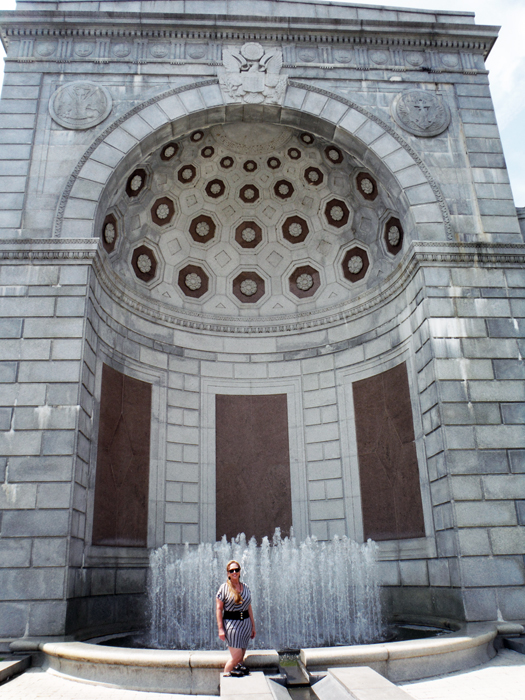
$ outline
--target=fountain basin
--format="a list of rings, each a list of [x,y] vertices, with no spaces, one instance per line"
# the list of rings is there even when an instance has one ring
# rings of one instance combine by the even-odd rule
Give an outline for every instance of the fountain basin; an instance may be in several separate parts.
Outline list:
[[[78,681],[118,688],[169,693],[218,695],[221,670],[229,656],[226,651],[179,651],[114,647],[85,642],[44,642],[38,646],[44,657],[44,666],[49,672]],[[408,681],[466,669],[488,661],[495,655],[493,642],[499,631],[498,623],[470,623],[443,637],[329,648],[302,649],[300,653],[301,660],[311,674],[321,673],[332,667],[369,666],[393,682]],[[246,665],[255,670],[277,669],[280,655],[274,650],[248,652]]]

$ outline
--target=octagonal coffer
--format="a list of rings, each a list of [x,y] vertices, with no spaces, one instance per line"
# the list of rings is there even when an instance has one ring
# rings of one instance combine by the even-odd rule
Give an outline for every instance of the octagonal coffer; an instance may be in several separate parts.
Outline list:
[[[254,204],[259,200],[260,194],[258,187],[252,184],[247,184],[242,187],[239,192],[239,198],[246,204]]]
[[[325,216],[329,224],[337,228],[340,228],[346,225],[349,221],[350,211],[348,207],[344,201],[339,199],[331,199],[325,206]]]
[[[315,167],[309,167],[304,171],[304,176],[307,183],[311,185],[318,186],[322,184],[324,180],[324,174],[319,168]]]
[[[133,251],[132,260],[132,266],[137,278],[144,282],[151,282],[155,277],[158,265],[156,256],[153,250],[145,244],[139,246]]]
[[[294,192],[294,188],[291,182],[283,179],[276,182],[274,186],[274,192],[277,197],[282,200],[286,200],[291,198]]]
[[[262,239],[262,229],[255,221],[246,221],[238,225],[235,231],[235,240],[243,249],[253,249],[261,243]]]
[[[234,159],[230,156],[226,156],[221,159],[219,165],[220,163],[221,168],[226,169],[230,169],[234,164]]]
[[[183,293],[187,296],[193,298],[200,298],[209,290],[209,277],[202,267],[192,264],[188,264],[179,271],[178,280],[178,284]]]
[[[362,197],[367,200],[371,201],[375,200],[378,194],[378,189],[376,180],[372,176],[365,172],[360,172],[356,178],[356,182],[357,188]]]
[[[192,164],[187,164],[180,167],[177,173],[177,177],[180,183],[184,184],[188,184],[192,182],[195,178],[197,173],[195,166]]]
[[[334,146],[329,146],[324,149],[324,153],[328,161],[333,164],[340,164],[343,160],[343,155],[342,151],[338,148]]]
[[[233,293],[237,299],[243,303],[255,303],[265,294],[265,282],[263,278],[254,271],[244,271],[239,274],[233,279],[232,286]]]
[[[370,263],[367,251],[359,246],[354,246],[345,253],[342,263],[343,276],[350,282],[356,282],[364,278],[368,270]]]
[[[161,160],[166,161],[170,160],[176,156],[179,150],[179,145],[174,142],[170,142],[163,147],[160,154]]]
[[[118,225],[116,218],[113,214],[108,214],[105,218],[102,226],[101,237],[104,249],[110,254],[114,250],[119,236]]]
[[[216,224],[210,216],[202,214],[196,217],[191,221],[189,228],[190,235],[192,236],[193,240],[199,243],[206,243],[214,237],[216,232]]]
[[[319,271],[309,265],[304,265],[296,268],[289,277],[289,288],[292,293],[299,298],[305,298],[313,296],[320,287],[320,276]]]
[[[308,132],[304,132],[300,134],[300,139],[305,145],[310,146],[314,144],[315,140],[314,136]]]
[[[206,194],[211,198],[215,199],[219,198],[225,194],[226,188],[225,183],[220,179],[214,179],[207,183],[205,190]]]
[[[306,238],[309,232],[309,226],[305,219],[299,216],[295,215],[287,218],[282,226],[282,233],[284,238],[289,242],[294,244],[303,242]]]
[[[147,174],[145,169],[141,168],[137,168],[132,172],[127,181],[125,190],[127,195],[131,198],[137,197],[141,193],[144,188],[146,184]]]
[[[385,225],[384,232],[384,239],[386,247],[389,253],[396,255],[401,249],[403,244],[404,234],[403,228],[399,219],[395,217],[390,217]]]
[[[164,226],[170,223],[175,213],[175,209],[173,201],[167,197],[162,197],[155,201],[151,208],[151,215],[153,222],[159,226]]]

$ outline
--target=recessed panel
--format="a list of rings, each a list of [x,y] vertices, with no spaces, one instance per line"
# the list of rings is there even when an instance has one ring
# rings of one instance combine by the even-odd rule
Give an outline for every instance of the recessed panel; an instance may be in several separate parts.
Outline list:
[[[92,541],[93,545],[134,546],[147,546],[148,494],[150,446],[151,404],[151,384],[127,376],[104,364],[102,378],[94,508]]]
[[[353,389],[364,535],[364,539],[385,540],[425,537],[425,533],[413,421],[406,364],[404,363],[382,373],[354,383]]]
[[[263,536],[271,537],[276,527],[280,527],[283,534],[288,536],[292,523],[291,489],[287,405],[287,394],[259,395],[227,395],[217,394],[216,399],[216,536],[218,540],[225,534],[229,539],[244,531],[248,539],[254,535],[260,543]]]

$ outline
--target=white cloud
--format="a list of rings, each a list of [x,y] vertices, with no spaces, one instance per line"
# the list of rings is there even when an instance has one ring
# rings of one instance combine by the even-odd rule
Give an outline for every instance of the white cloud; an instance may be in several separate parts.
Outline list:
[[[487,61],[487,66],[490,71],[490,81],[493,99],[515,199],[518,205],[525,206],[525,131],[525,77],[525,0],[444,0],[381,0],[376,4],[385,6],[417,8],[434,10],[467,11],[476,13],[476,23],[481,24],[501,25],[500,35]],[[0,10],[15,9],[15,0],[0,0]],[[368,1],[354,4],[374,4]]]

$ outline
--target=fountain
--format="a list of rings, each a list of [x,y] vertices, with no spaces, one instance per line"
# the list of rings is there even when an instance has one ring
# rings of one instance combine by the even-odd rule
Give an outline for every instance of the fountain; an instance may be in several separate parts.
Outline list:
[[[165,545],[150,554],[151,574],[149,588],[150,622],[149,645],[158,648],[185,649],[225,649],[218,637],[215,616],[211,604],[220,585],[225,579],[226,562],[234,558],[242,565],[243,579],[250,585],[258,632],[257,637],[250,646],[257,649],[283,649],[358,644],[376,641],[382,637],[383,629],[376,561],[377,545],[370,540],[362,546],[344,536],[322,544],[312,537],[299,544],[293,537],[283,538],[277,528],[271,544],[266,536],[259,547],[253,537],[248,544],[243,533],[229,543],[225,538],[217,544],[201,544],[191,550],[187,545],[181,557]],[[209,606],[210,614],[201,614]]]
[[[252,671],[283,672],[291,682],[314,681],[341,667],[367,666],[394,682],[427,677],[466,668],[486,661],[494,655],[493,640],[499,632],[510,632],[509,625],[486,623],[465,625],[441,622],[451,631],[445,636],[401,641],[380,641],[386,627],[382,621],[375,543],[371,540],[361,545],[345,537],[335,538],[330,542],[318,542],[314,537],[299,543],[292,537],[283,539],[277,529],[271,543],[265,538],[260,546],[240,535],[230,542],[196,545],[177,552],[165,545],[151,553],[149,591],[150,628],[132,640],[128,633],[82,642],[41,643],[38,647],[45,657],[44,666],[54,673],[67,677],[108,686],[150,691],[190,694],[218,694],[220,673],[229,655],[218,638],[213,606],[216,591],[224,580],[227,560],[236,559],[241,563],[244,578],[251,588],[258,633],[248,652],[246,663]]]

